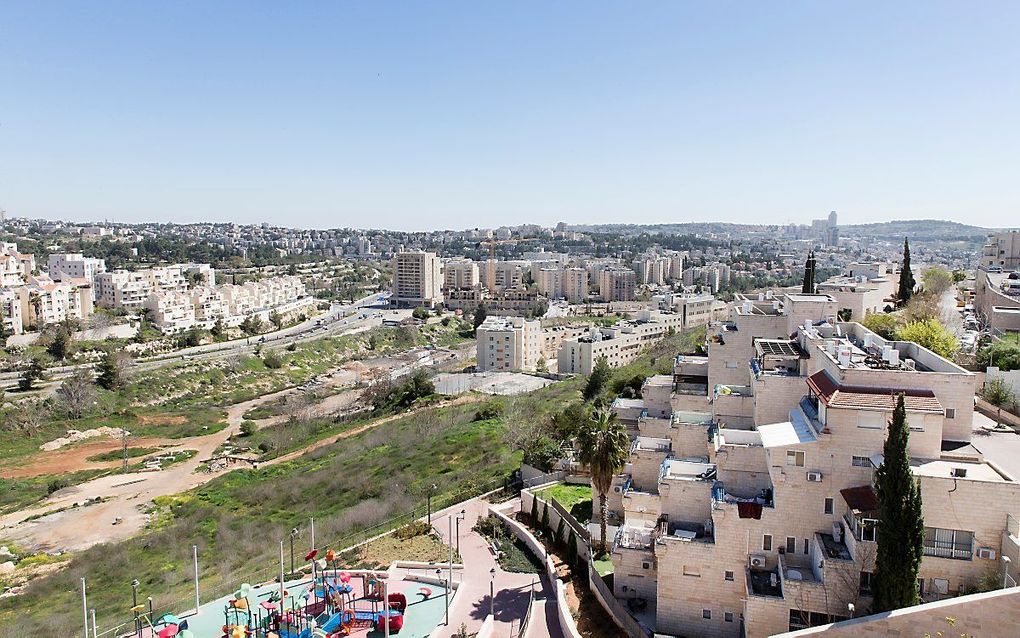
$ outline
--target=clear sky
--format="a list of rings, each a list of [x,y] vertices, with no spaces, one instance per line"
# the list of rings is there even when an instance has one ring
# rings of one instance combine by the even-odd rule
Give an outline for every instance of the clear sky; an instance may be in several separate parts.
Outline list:
[[[1017,225],[1020,206],[1020,2],[485,2],[27,2],[0,3],[0,205],[11,215],[81,219],[268,222],[309,227],[460,228],[530,222],[803,222],[836,208],[842,224],[898,218],[943,218],[990,226]]]

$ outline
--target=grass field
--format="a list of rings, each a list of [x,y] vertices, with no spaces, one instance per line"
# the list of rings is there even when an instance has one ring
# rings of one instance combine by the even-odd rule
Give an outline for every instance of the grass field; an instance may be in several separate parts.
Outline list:
[[[543,499],[555,499],[581,523],[586,523],[592,520],[593,507],[592,490],[590,486],[582,485],[575,485],[559,484],[540,490],[537,494]]]

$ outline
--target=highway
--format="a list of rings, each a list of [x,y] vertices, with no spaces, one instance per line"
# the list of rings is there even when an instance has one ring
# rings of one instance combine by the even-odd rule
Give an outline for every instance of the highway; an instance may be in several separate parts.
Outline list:
[[[295,325],[261,335],[181,349],[174,352],[136,360],[131,369],[147,371],[188,360],[212,360],[242,354],[252,354],[260,345],[283,346],[380,326],[386,313],[393,312],[409,315],[409,311],[384,311],[390,293],[372,293],[350,304],[334,305],[328,312]],[[47,372],[51,381],[65,378],[80,368],[91,368],[95,364],[83,364],[49,367]],[[21,371],[0,372],[0,387],[16,387]]]

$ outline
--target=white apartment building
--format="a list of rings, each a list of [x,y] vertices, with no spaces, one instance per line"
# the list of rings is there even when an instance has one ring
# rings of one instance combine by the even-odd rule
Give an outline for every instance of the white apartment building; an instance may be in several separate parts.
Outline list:
[[[151,293],[159,291],[172,292],[190,289],[192,280],[199,285],[215,285],[215,271],[207,264],[176,264],[168,266],[150,268],[135,271],[119,270],[94,273],[96,303],[106,308],[121,308],[129,310],[139,310],[144,306]]]
[[[540,293],[550,299],[564,299],[572,303],[578,303],[589,297],[588,272],[581,268],[542,268],[537,273],[536,282]]]
[[[13,289],[19,295],[20,311],[20,319],[24,327],[29,326],[41,327],[50,324],[59,323],[67,319],[85,320],[93,314],[92,291],[90,286],[67,282],[55,282],[45,275],[29,276],[26,284]],[[15,328],[15,334],[22,331]]]
[[[583,374],[590,374],[596,361],[601,357],[605,357],[610,367],[620,367],[636,359],[644,349],[665,336],[670,330],[679,331],[683,329],[682,316],[672,313],[641,311],[635,320],[621,322],[611,327],[592,327],[588,334],[562,340],[557,356],[557,370],[562,373]]]
[[[477,328],[476,363],[478,371],[534,371],[540,358],[543,344],[543,335],[540,322],[536,320],[526,320],[520,317],[508,317],[490,316]]]
[[[80,253],[56,253],[49,255],[47,263],[47,273],[55,281],[64,281],[70,279],[83,279],[88,281],[91,286],[95,285],[95,276],[106,271],[106,265],[104,259],[86,257]]]
[[[529,269],[530,263],[522,261],[499,261],[490,258],[485,264],[485,271],[484,286],[493,294],[509,289],[517,288],[523,285],[525,272]]]
[[[436,254],[431,252],[414,251],[412,252],[398,252],[392,259],[393,268],[391,305],[399,307],[413,307],[424,306],[430,308],[443,301],[442,287],[443,283],[442,265]]]
[[[709,324],[715,318],[716,307],[724,308],[725,304],[716,300],[714,296],[709,294],[679,293],[671,293],[664,296],[660,305],[663,310],[674,312],[680,315],[685,329]]]
[[[253,316],[267,322],[273,311],[285,314],[311,311],[314,307],[314,299],[307,296],[305,287],[299,276],[284,275],[237,285],[205,286],[179,290],[155,290],[146,297],[144,307],[149,310],[154,324],[161,332],[174,333],[195,327],[209,329],[219,320],[227,327],[238,326],[246,317]]]
[[[636,274],[633,270],[625,268],[607,268],[599,273],[599,290],[602,300],[607,302],[626,301],[631,301],[635,300]]]
[[[2,320],[5,332],[12,335],[22,334],[24,331],[24,323],[22,315],[22,310],[21,297],[18,289],[12,288],[0,288],[0,316]]]
[[[919,584],[923,600],[941,599],[972,588],[991,572],[1016,578],[1020,549],[1020,485],[1013,476],[985,457],[979,439],[971,440],[975,375],[913,343],[885,341],[859,324],[830,321],[839,304],[828,295],[785,295],[782,299],[740,300],[732,317],[710,340],[708,362],[677,360],[675,377],[651,377],[639,399],[615,406],[637,424],[630,462],[615,482],[609,501],[621,522],[612,546],[615,595],[622,599],[643,598],[654,612],[638,616],[647,631],[674,636],[763,637],[846,618],[851,603],[859,614],[867,613],[879,526],[873,483],[897,394],[905,395],[912,471],[920,483],[926,532]],[[694,403],[687,394],[695,377],[710,379],[713,370],[729,377],[701,385],[708,394]]]
[[[1013,230],[991,235],[982,250],[980,267],[986,270],[1010,271],[1020,269],[1020,231]]]

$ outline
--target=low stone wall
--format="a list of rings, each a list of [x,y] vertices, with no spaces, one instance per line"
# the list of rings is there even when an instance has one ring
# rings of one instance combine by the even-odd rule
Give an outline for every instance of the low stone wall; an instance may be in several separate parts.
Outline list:
[[[645,630],[614,595],[597,571],[590,559],[588,563],[589,585],[591,590],[601,605],[620,628],[632,638],[647,638],[652,634]]]
[[[526,528],[505,514],[490,506],[489,513],[498,519],[517,536],[542,563],[555,594],[558,620],[563,634],[569,638],[581,638],[570,611],[566,595],[566,587],[557,577],[555,568],[551,558],[542,545]]]
[[[587,531],[586,526],[578,521],[563,508],[557,508],[543,499],[537,496],[530,490],[523,490],[521,493],[522,511],[530,515],[534,501],[538,500],[539,521],[541,519],[543,508],[548,504],[550,526],[554,533],[559,527],[561,520],[565,521],[566,528],[578,535],[578,556],[586,561],[590,557],[589,540],[590,536]],[[557,540],[566,542],[566,538]]]

